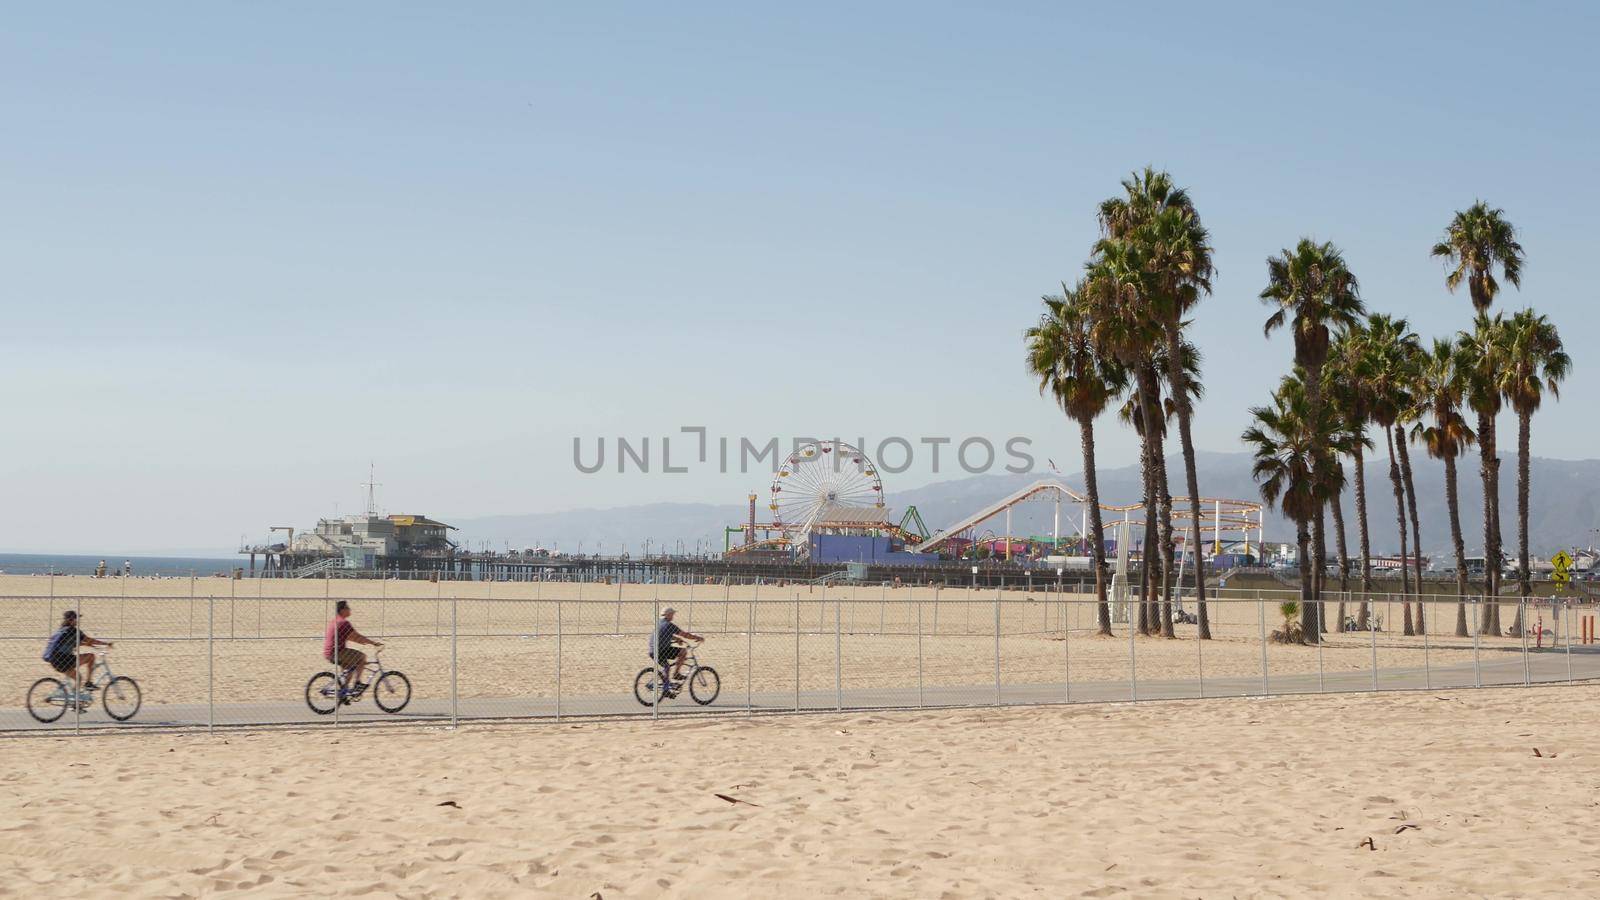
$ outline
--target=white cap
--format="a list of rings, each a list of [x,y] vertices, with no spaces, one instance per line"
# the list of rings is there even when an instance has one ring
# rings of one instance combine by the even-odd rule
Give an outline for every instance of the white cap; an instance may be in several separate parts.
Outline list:
[[[675,609],[671,607],[668,607],[662,610],[661,615],[664,616],[671,614],[675,614]]]

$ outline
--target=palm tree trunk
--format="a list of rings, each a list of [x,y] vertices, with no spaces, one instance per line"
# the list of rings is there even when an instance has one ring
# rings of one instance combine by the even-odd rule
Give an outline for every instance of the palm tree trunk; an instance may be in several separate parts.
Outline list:
[[[1175,545],[1172,527],[1172,499],[1170,493],[1164,449],[1164,427],[1158,431],[1155,445],[1157,488],[1157,497],[1160,505],[1159,520],[1162,559],[1159,615],[1161,635],[1168,638],[1175,637],[1172,619],[1172,601],[1177,569],[1175,561]]]
[[[1407,524],[1405,512],[1405,494],[1400,469],[1396,460],[1395,433],[1385,426],[1385,431],[1390,467],[1390,479],[1396,504],[1401,563],[1400,572],[1402,579],[1402,601],[1404,625],[1403,635],[1410,636],[1414,634],[1409,598],[1410,594],[1410,580],[1408,563]]]
[[[1530,481],[1530,438],[1531,412],[1518,412],[1518,492],[1517,505],[1518,527],[1519,591],[1523,598],[1531,597],[1531,577],[1528,528]],[[1514,634],[1520,637],[1525,627],[1522,618],[1522,604],[1519,609],[1514,626]]]
[[[1317,625],[1314,609],[1314,594],[1307,522],[1303,519],[1296,522],[1297,529],[1296,533],[1298,553],[1298,565],[1301,583],[1300,598],[1302,641],[1316,642],[1317,638]]]
[[[1147,427],[1141,434],[1142,468],[1144,515],[1143,542],[1140,555],[1140,590],[1137,628],[1140,634],[1149,634],[1154,620],[1150,608],[1154,570],[1152,554],[1155,543],[1155,520],[1150,511],[1155,507],[1154,468],[1152,462],[1152,447]],[[1141,410],[1144,403],[1140,398]],[[1138,390],[1142,393],[1142,385]]]
[[[1172,628],[1169,614],[1161,623],[1160,603],[1164,600],[1170,611],[1170,584],[1173,573],[1173,554],[1169,497],[1166,488],[1165,463],[1162,438],[1164,420],[1160,408],[1159,385],[1154,364],[1148,360],[1139,366],[1137,375],[1145,440],[1149,446],[1150,488],[1151,493],[1146,502],[1147,535],[1152,534],[1153,524],[1161,558],[1159,578],[1152,578],[1149,599],[1148,633],[1160,632],[1170,637]],[[1147,544],[1146,557],[1150,554],[1151,545]]]
[[[1484,544],[1485,569],[1484,578],[1484,603],[1480,612],[1479,632],[1499,636],[1500,632],[1497,620],[1500,572],[1501,568],[1498,541],[1499,524],[1498,520],[1495,418],[1480,411],[1478,415],[1480,450],[1480,475],[1483,490]]]
[[[1079,420],[1087,511],[1089,522],[1088,542],[1091,560],[1095,575],[1096,602],[1098,634],[1105,636],[1112,636],[1110,609],[1107,590],[1107,569],[1104,549],[1102,516],[1099,501],[1095,455],[1095,443],[1093,429],[1093,418],[1087,417]]]
[[[1415,567],[1415,581],[1414,586],[1417,603],[1415,622],[1416,633],[1423,633],[1425,629],[1423,595],[1423,553],[1413,474],[1405,438],[1403,426],[1396,424],[1396,435],[1406,496],[1412,528],[1411,533]]]
[[[1323,593],[1326,577],[1327,558],[1326,551],[1326,502],[1319,506],[1312,524],[1313,559],[1314,569],[1312,582],[1313,588],[1314,615],[1317,628],[1307,639],[1320,642],[1321,634],[1327,632],[1323,607]]]
[[[1340,495],[1336,494],[1330,498],[1332,516],[1335,532],[1335,545],[1339,560],[1339,572],[1340,594],[1333,628],[1334,632],[1343,632],[1346,618],[1346,604],[1349,594],[1350,559],[1348,553],[1341,499]],[[1342,462],[1335,462],[1342,474]]]
[[[1210,640],[1211,636],[1206,597],[1205,568],[1205,557],[1201,534],[1201,511],[1196,462],[1191,430],[1192,408],[1188,395],[1187,375],[1182,364],[1180,324],[1170,320],[1166,325],[1168,381],[1171,385],[1176,405],[1180,440],[1192,517],[1190,536],[1190,560],[1196,579],[1195,595],[1197,607],[1197,635],[1199,640]]]
[[[1464,544],[1460,528],[1456,476],[1455,456],[1447,451],[1444,455],[1446,482],[1446,496],[1451,532],[1452,543],[1455,555],[1458,596],[1455,637],[1469,637],[1465,600],[1468,589]]]
[[[1358,523],[1358,535],[1361,571],[1360,580],[1363,597],[1358,607],[1357,618],[1358,629],[1365,630],[1369,627],[1368,621],[1370,596],[1373,590],[1364,472],[1364,455],[1361,442],[1365,440],[1365,425],[1358,430],[1358,441],[1354,452],[1355,500]]]

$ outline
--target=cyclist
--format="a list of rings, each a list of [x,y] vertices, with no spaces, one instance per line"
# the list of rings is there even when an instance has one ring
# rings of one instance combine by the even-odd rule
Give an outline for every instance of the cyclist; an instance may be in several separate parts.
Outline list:
[[[92,680],[95,656],[92,652],[79,652],[81,647],[113,646],[112,642],[95,640],[80,631],[77,613],[73,610],[68,610],[63,613],[61,624],[47,642],[42,658],[59,674],[72,676],[74,692],[81,690],[94,691]],[[88,671],[80,677],[80,670],[85,667]]]
[[[352,692],[358,694],[368,686],[359,680],[365,670],[366,654],[347,646],[351,642],[382,648],[382,643],[362,635],[349,621],[351,612],[348,602],[341,600],[336,605],[334,618],[329,622],[325,635],[323,658],[328,662],[337,664],[341,670],[340,680],[341,692],[350,676],[354,676],[357,680]]]
[[[650,641],[650,654],[663,669],[672,663],[671,681],[675,684],[682,682],[681,670],[686,660],[683,648],[675,643],[680,640],[687,641],[703,642],[704,637],[685,631],[673,622],[676,609],[669,607],[662,611],[660,620],[652,633]]]

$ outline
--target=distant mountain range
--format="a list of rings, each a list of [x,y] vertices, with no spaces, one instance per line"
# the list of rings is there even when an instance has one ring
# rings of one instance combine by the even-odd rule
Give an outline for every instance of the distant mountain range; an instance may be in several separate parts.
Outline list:
[[[641,553],[648,539],[653,547],[722,550],[723,527],[738,525],[748,513],[742,504],[657,503],[620,507],[454,520],[465,545],[495,549],[546,546],[571,552]],[[1600,460],[1567,461],[1535,457],[1531,462],[1530,529],[1532,551],[1537,555],[1589,544],[1600,525]],[[886,483],[886,495],[896,520],[908,506],[915,506],[929,527],[938,530],[1051,473],[1025,475],[993,474],[941,481],[901,491]],[[1424,549],[1433,555],[1448,554],[1450,546],[1442,464],[1412,450]],[[1200,488],[1204,496],[1259,500],[1248,453],[1201,453],[1196,457]],[[1398,533],[1386,453],[1366,466],[1370,539],[1374,555],[1398,553]],[[1459,461],[1459,499],[1463,532],[1469,555],[1482,551],[1482,493],[1475,454]],[[1137,465],[1103,470],[1098,474],[1103,503],[1137,503],[1141,487]],[[1502,456],[1501,500],[1502,526],[1508,553],[1516,553],[1516,463],[1514,453]],[[1018,534],[1050,534],[1054,503],[1041,500],[1021,505],[1013,512],[1013,531]],[[1268,541],[1292,541],[1292,525],[1274,511],[1269,511],[1266,524]],[[1343,503],[1351,555],[1358,553],[1353,485]],[[1172,493],[1183,494],[1181,457],[1169,460]],[[1062,533],[1072,534],[1077,506],[1062,507]],[[1059,479],[1081,492],[1082,478],[1077,473]],[[985,527],[1003,532],[1003,520],[998,517]],[[1335,552],[1331,533],[1328,552]]]

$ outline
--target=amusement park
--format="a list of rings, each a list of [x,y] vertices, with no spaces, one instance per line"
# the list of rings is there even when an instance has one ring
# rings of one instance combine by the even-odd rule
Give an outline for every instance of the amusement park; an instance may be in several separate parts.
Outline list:
[[[1092,536],[1087,497],[1060,479],[1041,479],[939,527],[930,527],[914,504],[894,513],[878,468],[861,448],[839,440],[806,442],[796,447],[774,473],[763,510],[758,493],[748,495],[746,522],[725,528],[725,558],[735,560],[886,567],[944,565],[975,562],[1055,570],[1088,571],[1090,540],[1102,540],[1107,559],[1115,559],[1120,574],[1144,552],[1140,536],[1149,517],[1144,502],[1100,505],[1103,533]],[[1258,564],[1263,558],[1265,518],[1259,501],[1202,497],[1200,529],[1206,557],[1224,567]],[[1179,565],[1191,566],[1193,554],[1187,544],[1192,515],[1189,498],[1172,498],[1172,529]],[[1013,526],[1016,511],[1033,511],[1048,503],[1049,534],[1019,534]]]

